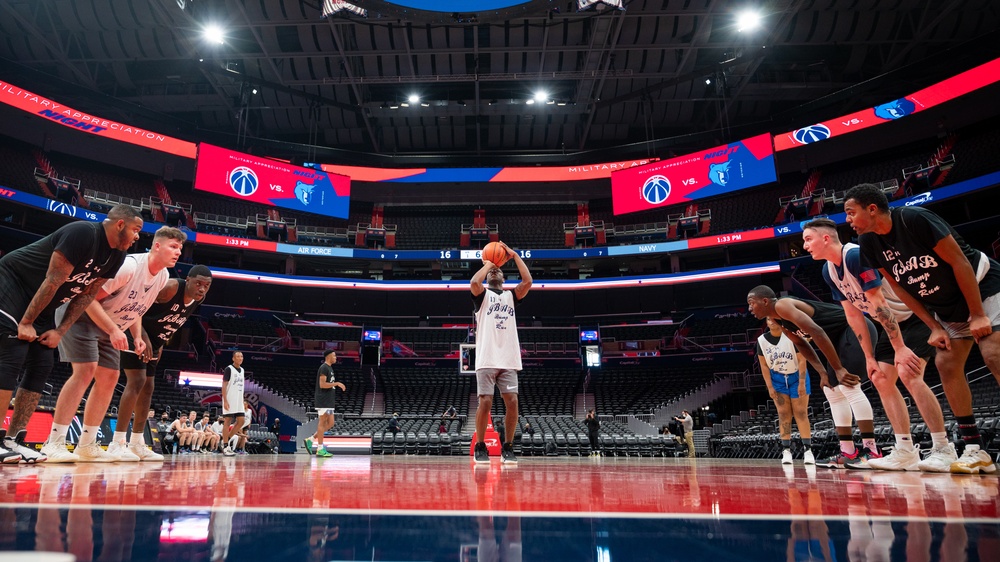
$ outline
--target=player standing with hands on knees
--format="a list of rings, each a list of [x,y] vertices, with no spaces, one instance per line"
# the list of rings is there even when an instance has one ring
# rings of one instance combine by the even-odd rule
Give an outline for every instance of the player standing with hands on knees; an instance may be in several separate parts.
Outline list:
[[[517,253],[501,242],[489,243],[483,251],[483,266],[475,273],[470,282],[477,328],[476,357],[477,392],[479,401],[476,416],[476,442],[474,446],[474,458],[477,463],[489,463],[489,453],[484,440],[486,430],[490,416],[495,385],[500,385],[500,392],[506,406],[505,427],[513,429],[505,435],[501,459],[505,463],[517,463],[513,448],[514,428],[518,427],[518,371],[522,369],[520,344],[518,339],[515,310],[528,293],[532,284],[532,277],[526,265]],[[504,275],[500,267],[512,258],[518,269],[521,280],[513,291],[503,289]]]

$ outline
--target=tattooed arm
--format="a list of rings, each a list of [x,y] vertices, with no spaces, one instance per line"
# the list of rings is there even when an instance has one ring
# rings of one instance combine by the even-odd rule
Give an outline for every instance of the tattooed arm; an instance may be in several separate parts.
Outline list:
[[[33,323],[41,313],[50,303],[58,290],[67,280],[74,270],[74,265],[68,261],[61,252],[53,251],[45,277],[29,304],[18,325],[18,338],[27,341],[34,341],[37,336]]]
[[[905,343],[898,323],[893,312],[889,305],[881,288],[874,288],[865,292],[866,297],[874,307],[874,317],[882,326],[892,345],[895,352],[894,363],[902,376],[918,376],[922,367],[921,360]]]
[[[101,289],[107,280],[102,278],[98,278],[88,286],[87,286],[83,292],[75,296],[69,303],[66,311],[59,325],[54,329],[47,331],[39,337],[39,342],[55,349],[62,337],[75,322],[87,307],[94,301],[97,294]]]

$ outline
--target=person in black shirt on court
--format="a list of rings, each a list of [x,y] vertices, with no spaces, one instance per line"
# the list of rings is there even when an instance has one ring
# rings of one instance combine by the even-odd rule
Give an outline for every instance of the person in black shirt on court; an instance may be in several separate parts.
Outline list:
[[[847,221],[858,234],[862,258],[871,266],[877,268],[902,302],[932,330],[928,343],[937,347],[935,361],[949,405],[956,417],[965,447],[963,455],[949,467],[952,473],[995,473],[997,469],[992,458],[986,451],[973,414],[971,393],[964,370],[973,343],[977,343],[988,368],[1000,381],[1000,274],[1000,264],[970,246],[948,223],[932,212],[917,206],[903,206],[890,210],[887,198],[876,185],[861,184],[852,188],[845,194],[844,205]]]
[[[0,451],[0,462],[43,462],[47,457],[24,445],[25,428],[37,405],[54,363],[54,349],[69,329],[94,299],[106,280],[115,277],[125,258],[125,252],[137,238],[143,223],[138,211],[127,205],[118,205],[110,210],[106,219],[100,223],[78,221],[64,226],[38,241],[8,253],[0,259],[0,408],[6,411],[20,375],[24,373],[8,431]],[[68,310],[57,327],[54,317],[56,308],[69,301]]]
[[[325,433],[335,425],[335,407],[336,397],[335,392],[338,387],[342,391],[346,391],[345,384],[336,381],[332,366],[337,361],[336,353],[332,350],[327,350],[324,355],[324,361],[318,369],[315,390],[315,407],[319,415],[317,430],[312,438],[306,438],[304,443],[308,453],[312,454],[313,440],[317,443],[315,454],[320,457],[328,457],[333,456],[325,449],[324,442]]]
[[[591,448],[591,456],[600,456],[599,439],[599,435],[600,421],[598,420],[594,409],[590,409],[588,412],[584,422],[588,430],[588,436]]]

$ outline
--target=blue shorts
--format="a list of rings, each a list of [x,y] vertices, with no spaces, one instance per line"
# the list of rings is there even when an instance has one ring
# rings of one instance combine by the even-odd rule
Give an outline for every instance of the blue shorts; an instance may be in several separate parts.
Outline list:
[[[771,372],[772,385],[776,393],[784,394],[797,399],[799,396],[799,388],[800,376],[798,372],[786,376],[786,375],[772,371]],[[805,377],[805,396],[811,394],[809,374],[807,370]]]

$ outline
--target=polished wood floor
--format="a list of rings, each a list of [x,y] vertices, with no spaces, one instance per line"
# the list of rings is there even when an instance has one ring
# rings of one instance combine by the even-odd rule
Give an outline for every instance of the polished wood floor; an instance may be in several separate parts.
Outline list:
[[[0,551],[64,551],[81,560],[255,559],[257,555],[280,559],[452,560],[555,559],[691,559],[685,549],[710,548],[718,559],[855,559],[859,548],[874,549],[868,559],[936,559],[1000,560],[1000,501],[997,476],[841,471],[764,461],[597,458],[522,458],[517,465],[475,464],[467,457],[394,457],[340,456],[324,459],[299,455],[224,457],[188,455],[153,464],[14,465],[0,467]]]

